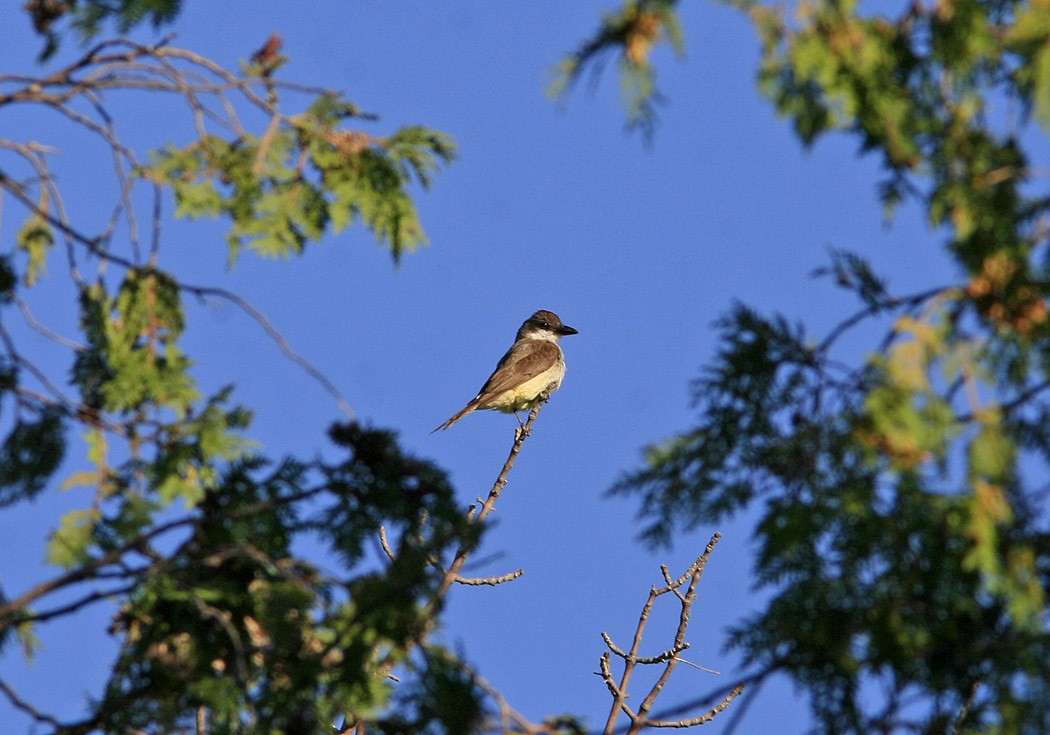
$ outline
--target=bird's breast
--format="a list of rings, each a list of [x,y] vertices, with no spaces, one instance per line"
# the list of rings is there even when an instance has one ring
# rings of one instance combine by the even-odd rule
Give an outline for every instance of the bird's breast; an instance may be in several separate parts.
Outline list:
[[[486,407],[497,410],[508,412],[520,411],[534,407],[544,395],[548,395],[559,387],[565,375],[566,369],[564,360],[558,360],[552,367],[494,398]]]

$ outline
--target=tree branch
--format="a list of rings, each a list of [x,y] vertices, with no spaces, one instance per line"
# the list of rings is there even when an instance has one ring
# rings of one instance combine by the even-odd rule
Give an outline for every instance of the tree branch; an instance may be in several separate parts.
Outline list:
[[[689,718],[675,720],[663,719],[650,719],[648,715],[678,663],[684,662],[678,655],[690,646],[685,638],[697,594],[696,590],[710,556],[721,537],[720,533],[715,533],[703,552],[678,579],[673,579],[666,565],[661,565],[661,573],[667,585],[661,588],[652,587],[640,614],[630,650],[625,651],[614,643],[610,635],[604,631],[601,636],[609,650],[600,657],[600,675],[614,698],[603,733],[611,735],[616,731],[616,721],[622,711],[630,721],[626,733],[632,735],[647,727],[690,727],[706,723],[726,708],[743,690],[746,683],[740,682],[717,704],[705,713]],[[679,621],[671,648],[655,656],[647,657],[639,656],[640,645],[655,602],[661,597],[672,593],[680,603]],[[635,713],[627,704],[631,680],[637,665],[662,665],[664,669]],[[618,684],[614,679],[610,664],[610,651],[624,660],[624,669]]]

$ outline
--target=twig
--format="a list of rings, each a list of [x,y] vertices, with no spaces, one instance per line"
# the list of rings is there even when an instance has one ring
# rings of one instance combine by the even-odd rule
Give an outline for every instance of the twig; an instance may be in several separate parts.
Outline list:
[[[470,586],[494,586],[506,583],[514,580],[524,575],[524,570],[518,569],[503,575],[480,578],[476,578],[464,577],[457,575],[454,581],[455,583]]]
[[[532,409],[526,422],[523,427],[518,427],[515,432],[515,438],[507,458],[493,485],[478,511],[471,520],[471,524],[482,524],[493,510],[507,483],[507,479],[526,438],[530,435],[531,429],[542,407],[541,403]],[[435,601],[442,599],[457,578],[473,548],[462,545],[457,551],[436,592]]]
[[[889,297],[884,301],[860,310],[838,324],[814,349],[814,353],[819,354],[826,352],[837,340],[844,333],[865,319],[891,309],[916,306],[956,287],[953,286],[943,286],[930,289],[904,297]]]
[[[626,651],[616,645],[607,632],[601,635],[609,650],[600,657],[600,675],[613,697],[613,701],[604,730],[605,735],[612,735],[616,730],[616,721],[622,712],[631,721],[626,732],[632,735],[647,727],[691,727],[708,722],[725,709],[744,690],[745,682],[740,682],[713,707],[702,715],[674,720],[649,718],[649,713],[679,662],[707,671],[711,671],[680,658],[678,654],[690,647],[685,636],[697,596],[696,589],[706,567],[707,561],[722,535],[715,533],[704,551],[679,578],[673,580],[666,564],[660,567],[666,585],[662,588],[652,587],[640,614],[630,649]],[[673,593],[681,605],[679,622],[671,648],[655,656],[647,657],[639,656],[639,648],[654,605],[659,597]],[[631,680],[637,665],[663,665],[663,670],[655,683],[639,706],[637,712],[627,705]],[[618,683],[613,677],[610,662],[610,652],[615,654],[624,661],[624,670]]]
[[[959,735],[964,721],[968,714],[969,710],[976,698],[980,685],[980,681],[975,681],[971,686],[968,696],[963,703],[955,720],[951,731],[951,735]]]
[[[379,537],[381,546],[384,552],[391,561],[395,561],[397,557],[390,545],[385,527],[381,525],[379,528]]]
[[[759,682],[749,691],[749,696],[742,701],[734,710],[722,735],[733,735],[736,731],[750,707],[756,700],[765,682]]]
[[[40,322],[34,316],[25,301],[16,294],[10,294],[9,297],[18,307],[22,314],[27,324],[33,329],[57,344],[79,351],[84,349],[83,345],[56,333]]]
[[[339,407],[352,422],[355,418],[353,410],[335,385],[303,356],[293,350],[286,338],[273,325],[264,313],[257,309],[241,296],[228,290],[216,287],[196,286],[180,282],[179,288],[200,298],[209,295],[224,299],[234,304],[256,321],[277,345],[281,352],[289,359],[298,365],[323,387],[336,402]]]
[[[745,675],[736,681],[718,688],[701,696],[677,705],[663,712],[660,718],[666,720],[695,710],[700,707],[708,706],[712,703],[722,700],[741,686],[757,689],[766,679],[782,667],[781,663],[775,662],[752,674]],[[624,727],[621,731],[625,732],[628,728]]]
[[[0,679],[0,690],[7,698],[15,708],[25,713],[37,722],[44,723],[56,728],[60,728],[63,725],[57,720],[48,714],[41,712],[24,700],[20,698],[14,690],[4,681]]]
[[[133,584],[118,588],[95,591],[79,599],[62,606],[41,612],[28,614],[19,619],[19,623],[42,622],[58,617],[64,616],[88,606],[93,603],[129,593],[137,587]],[[121,576],[136,576],[139,572],[128,572]]]
[[[724,699],[704,714],[689,719],[675,720],[657,720],[646,718],[642,718],[637,727],[633,727],[631,731],[637,731],[645,727],[678,728],[691,727],[708,723],[721,712],[725,711],[736,697],[743,693],[745,686],[742,682],[736,686]]]

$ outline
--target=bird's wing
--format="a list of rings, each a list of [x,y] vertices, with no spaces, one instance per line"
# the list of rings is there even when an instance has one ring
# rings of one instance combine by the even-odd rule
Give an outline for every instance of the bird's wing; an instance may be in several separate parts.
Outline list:
[[[528,340],[516,343],[501,359],[492,375],[481,389],[475,401],[482,403],[489,399],[514,388],[551,368],[561,357],[560,348],[553,342],[542,340]]]

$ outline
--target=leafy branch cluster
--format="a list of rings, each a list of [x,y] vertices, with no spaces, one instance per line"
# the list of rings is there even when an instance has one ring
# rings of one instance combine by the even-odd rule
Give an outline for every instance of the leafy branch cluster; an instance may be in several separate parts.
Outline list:
[[[30,709],[35,719],[55,733],[190,730],[198,708],[207,709],[210,732],[321,732],[339,719],[373,717],[388,705],[393,685],[384,674],[394,662],[410,668],[424,665],[406,655],[435,622],[428,610],[440,579],[428,561],[477,539],[476,530],[467,528],[442,470],[400,452],[391,434],[350,424],[334,427],[330,436],[348,457],[333,464],[284,461],[275,467],[258,457],[232,462],[194,507],[151,524],[133,524],[124,510],[100,511],[81,556],[62,574],[0,604],[0,641],[7,643],[15,632],[31,647],[30,628],[110,599],[121,601],[110,631],[122,643],[106,688],[83,721],[61,722],[37,707]],[[378,569],[367,557],[379,525],[394,529],[398,552],[394,562]],[[308,561],[292,548],[307,537],[322,543],[331,562],[321,566]],[[463,702],[473,702],[466,689]]]
[[[663,100],[657,85],[656,67],[652,60],[653,49],[666,39],[678,56],[684,55],[684,40],[683,31],[675,9],[676,0],[629,0],[619,12],[606,14],[597,33],[559,63],[555,69],[555,78],[548,91],[551,95],[558,97],[566,95],[589,69],[598,77],[604,62],[610,55],[615,56],[620,74],[621,95],[627,110],[628,128],[641,130],[648,138],[653,135],[657,121],[656,107]]]
[[[64,570],[24,591],[0,593],[0,648],[20,640],[25,656],[33,656],[39,626],[100,605],[117,609],[110,631],[120,645],[108,682],[80,720],[63,721],[0,681],[0,694],[51,733],[191,731],[205,715],[209,733],[327,731],[334,721],[374,719],[392,703],[391,666],[412,674],[400,697],[455,678],[429,657],[411,655],[436,621],[442,577],[430,561],[476,543],[481,527],[467,526],[443,471],[401,452],[391,434],[350,424],[333,428],[332,439],[346,458],[338,463],[260,457],[247,435],[251,412],[230,402],[232,388],[204,396],[192,375],[193,359],[179,348],[186,326],[185,297],[224,299],[244,310],[348,408],[331,384],[294,353],[258,310],[223,288],[189,284],[164,267],[163,210],[172,197],[181,216],[227,218],[231,262],[242,247],[265,256],[300,254],[306,244],[360,220],[395,259],[424,240],[410,194],[455,153],[448,136],[417,126],[380,136],[347,125],[375,120],[335,93],[278,80],[280,39],[273,38],[236,72],[167,42],[151,46],[124,39],[99,42],[76,60],[42,76],[0,75],[0,108],[17,106],[57,117],[97,142],[114,167],[113,206],[97,229],[67,191],[68,177],[54,170],[54,141],[0,139],[0,191],[9,203],[4,215],[25,215],[10,252],[0,257],[0,387],[7,430],[0,446],[0,507],[26,502],[54,483],[87,489],[82,506],[65,514],[49,538],[48,560]],[[124,132],[135,127],[119,103],[127,94],[173,99],[186,111],[191,142],[143,154]],[[75,339],[39,319],[33,307],[38,287],[63,270],[80,329]],[[58,479],[74,429],[84,437],[87,465]],[[397,557],[380,566],[371,547],[380,528],[389,529]],[[64,357],[69,388],[53,378],[55,349],[34,355],[41,334]],[[320,544],[332,563],[318,566],[297,551],[302,543]],[[449,685],[465,708],[477,700],[472,687]],[[282,113],[282,102],[313,98],[299,114]],[[440,712],[416,708],[420,717],[439,718]]]
[[[759,85],[806,145],[833,131],[846,132],[880,162],[885,175],[878,193],[889,214],[905,199],[920,204],[960,274],[958,281],[909,296],[893,295],[862,257],[837,251],[824,272],[857,295],[863,307],[822,339],[782,316],[765,317],[739,304],[719,322],[721,349],[694,385],[697,425],[647,450],[645,467],[624,477],[612,492],[638,495],[649,539],[665,543],[680,529],[717,521],[748,507],[759,512],[757,575],[775,594],[765,610],[737,626],[732,641],[761,672],[783,671],[810,692],[822,733],[946,732],[962,710],[973,732],[1044,732],[1050,727],[1047,610],[1050,558],[1044,475],[1050,454],[1050,310],[1050,201],[1041,157],[1050,120],[1050,6],[1043,2],[906,2],[898,13],[845,0],[817,0],[788,7],[749,0],[729,0],[752,21],[762,45]],[[570,79],[611,52],[635,67],[649,62],[633,53],[622,20],[650,8],[673,14],[678,3],[632,2],[610,17],[567,63]],[[863,322],[891,325],[859,365],[841,357],[842,337]]]

